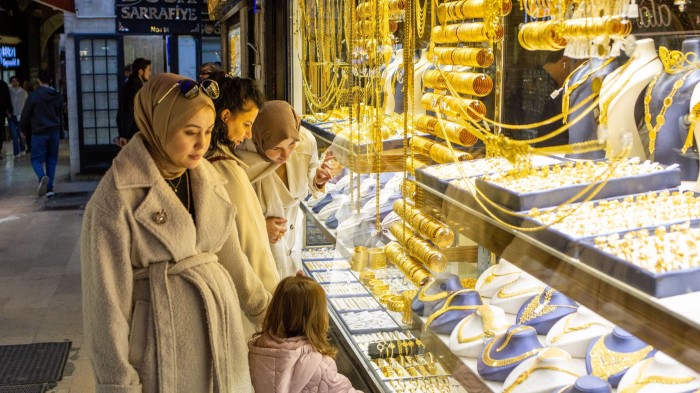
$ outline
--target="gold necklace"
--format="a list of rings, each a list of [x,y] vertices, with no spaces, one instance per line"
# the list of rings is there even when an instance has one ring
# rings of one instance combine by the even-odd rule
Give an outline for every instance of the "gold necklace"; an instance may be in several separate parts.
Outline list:
[[[510,358],[502,359],[493,359],[490,355],[490,351],[501,336],[497,336],[487,344],[482,354],[482,360],[484,364],[490,367],[499,367],[514,364],[532,356],[538,353],[543,348],[535,348],[522,354]],[[530,329],[535,329],[525,326],[520,326],[505,334],[505,342],[495,351],[500,352],[510,340],[511,337],[516,333]]]
[[[174,185],[171,180],[173,179],[165,179],[176,194],[178,192],[178,188],[180,185],[182,181],[183,176],[181,175],[178,179],[177,185]],[[186,174],[186,171],[185,172]]]
[[[602,336],[593,346],[590,352],[591,374],[600,378],[606,380],[611,376],[619,373],[635,364],[643,359],[653,350],[653,346],[647,346],[636,351],[627,353],[623,352],[616,352],[611,350],[606,347],[604,342],[605,336]]]
[[[628,386],[618,390],[619,393],[637,393],[647,385],[650,384],[658,384],[673,385],[689,383],[695,381],[696,377],[669,377],[658,375],[651,375],[646,377],[642,377],[653,360],[652,358],[648,358],[640,368],[640,370],[634,382]]]
[[[650,109],[651,95],[653,89],[659,78],[662,73],[658,73],[654,78],[648,87],[646,93],[644,100],[644,104],[645,114],[644,118],[649,134],[649,150],[650,154],[653,154],[655,150],[655,142],[657,138],[657,134],[660,129],[665,123],[665,114],[668,109],[673,103],[673,97],[684,84],[687,77],[697,69],[693,68],[685,73],[682,78],[675,81],[669,94],[664,98],[662,107],[656,117],[656,125],[652,126],[651,122],[652,118]]]
[[[570,95],[579,87],[584,83],[585,83],[590,76],[600,71],[612,62],[616,58],[612,57],[603,62],[603,63],[594,69],[587,72],[569,88],[568,84],[572,76],[585,65],[590,63],[589,61],[585,62],[575,70],[565,79],[564,85],[564,93],[562,99],[562,112],[563,116],[562,121],[565,125],[567,122],[570,104]],[[597,95],[599,93],[594,90],[593,94]]]
[[[519,324],[523,324],[527,322],[550,313],[554,311],[558,308],[569,308],[576,309],[577,307],[566,305],[551,305],[549,304],[555,291],[553,288],[534,297],[528,304],[521,315],[518,321]],[[544,303],[540,302],[544,293]]]
[[[503,299],[504,298],[510,298],[518,296],[525,294],[544,290],[544,288],[539,286],[525,289],[520,291],[512,292],[504,291],[517,281],[517,277],[516,279],[506,284],[500,288],[496,294],[496,297]]]
[[[458,330],[458,336],[457,334],[458,343],[462,344],[472,342],[478,340],[478,339],[494,337],[496,332],[497,331],[507,327],[507,325],[496,327],[494,326],[493,313],[489,306],[479,306],[477,308],[481,315],[482,328],[483,332],[475,336],[469,337],[464,336],[463,328],[472,320],[474,319],[477,313],[471,314],[463,320],[457,328]]]
[[[509,275],[515,274],[519,274],[520,272],[515,271],[517,272],[499,273],[495,273],[493,270],[484,280],[481,286],[482,288],[486,285],[490,284],[496,277],[505,277]]]
[[[503,393],[510,393],[518,386],[527,380],[528,377],[534,372],[539,370],[543,370],[556,371],[568,374],[578,378],[580,376],[572,371],[564,369],[559,367],[551,366],[536,366],[528,369],[519,375],[513,383],[503,390]],[[533,365],[537,364],[535,362]]]
[[[428,318],[426,322],[425,327],[427,327],[437,318],[448,311],[465,310],[475,310],[479,305],[467,306],[450,306],[450,303],[454,297],[462,293],[474,291],[470,289],[461,289],[451,294],[447,299],[442,307],[431,314]]]
[[[640,66],[635,72],[631,72],[625,81],[621,85],[620,83],[620,88],[611,93],[601,105],[600,118],[599,123],[604,126],[607,126],[608,108],[611,103],[617,96],[627,85],[635,74],[643,68],[658,58],[653,56],[650,60]],[[618,77],[622,75],[630,65],[634,59],[630,59],[620,70],[618,74],[617,73]]]
[[[700,102],[697,102],[690,111],[688,118],[690,125],[689,124],[688,134],[685,141],[681,151],[684,155],[693,144],[694,136],[694,132],[697,122],[700,118]]]
[[[610,327],[604,323],[598,322],[593,322],[581,325],[573,326],[570,327],[569,325],[575,314],[571,314],[565,318],[564,326],[561,332],[550,339],[550,344],[556,343],[565,335],[572,332],[577,331],[584,330],[594,325],[598,325],[606,327]]]
[[[418,300],[425,302],[431,302],[441,300],[448,297],[450,293],[446,291],[442,291],[432,295],[426,295],[427,291],[438,281],[433,280],[432,282],[421,289],[418,294]]]

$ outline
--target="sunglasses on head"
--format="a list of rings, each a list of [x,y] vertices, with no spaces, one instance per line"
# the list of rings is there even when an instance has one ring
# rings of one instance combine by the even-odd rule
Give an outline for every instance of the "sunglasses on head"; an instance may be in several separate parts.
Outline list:
[[[189,99],[197,97],[201,90],[208,96],[213,99],[217,99],[219,96],[219,87],[216,81],[207,79],[199,83],[189,79],[184,79],[179,81],[175,84],[156,102],[156,106],[162,102],[171,92],[177,88],[179,93],[183,96]]]

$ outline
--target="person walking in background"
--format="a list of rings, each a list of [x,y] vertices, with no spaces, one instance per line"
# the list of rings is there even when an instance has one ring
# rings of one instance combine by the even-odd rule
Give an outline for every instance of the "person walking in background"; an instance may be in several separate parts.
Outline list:
[[[5,123],[5,119],[11,117],[13,113],[13,111],[8,85],[4,81],[0,79],[0,126],[2,130],[0,134],[0,160],[4,158],[2,152],[2,148],[3,142],[5,138],[5,131],[4,127]]]
[[[25,155],[25,151],[27,150],[25,140],[22,135],[19,123],[23,108],[29,93],[20,86],[19,79],[15,76],[10,77],[10,85],[9,90],[13,111],[12,115],[8,118],[8,124],[10,129],[13,145],[13,153],[16,158],[22,155]]]
[[[28,96],[23,109],[20,120],[20,126],[23,133],[29,133],[33,134],[32,141],[31,160],[32,166],[39,180],[37,195],[41,197],[45,196],[51,198],[54,194],[54,179],[58,158],[60,134],[63,128],[62,120],[63,116],[62,105],[63,101],[61,93],[50,86],[52,80],[51,73],[47,70],[41,70],[38,76],[39,87]]]
[[[249,364],[253,385],[256,392],[276,392],[299,393],[311,392],[344,393],[361,392],[353,388],[348,378],[338,372],[334,358],[337,351],[330,343],[328,337],[329,321],[326,296],[322,287],[311,279],[303,276],[293,276],[283,279],[277,286],[263,323],[262,331],[256,334],[249,343]]]
[[[128,142],[139,130],[134,119],[134,98],[145,82],[149,80],[151,73],[151,61],[143,58],[137,58],[132,63],[130,76],[122,87],[118,110],[118,119],[117,123],[119,131],[119,146],[124,147]]]

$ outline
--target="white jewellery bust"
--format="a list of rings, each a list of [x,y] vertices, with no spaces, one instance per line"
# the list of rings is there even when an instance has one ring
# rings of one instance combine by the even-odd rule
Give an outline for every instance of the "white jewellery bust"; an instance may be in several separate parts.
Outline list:
[[[522,270],[512,264],[504,259],[502,259],[496,264],[488,268],[476,281],[475,288],[482,297],[490,298],[494,296],[499,289],[504,285],[517,279]]]
[[[451,334],[449,342],[449,347],[452,352],[459,356],[476,358],[481,354],[485,346],[485,342],[497,335],[505,332],[511,324],[507,320],[505,313],[501,308],[494,306],[486,305],[478,306],[476,311],[459,322]]]
[[[663,66],[658,56],[652,39],[643,39],[636,41],[635,49],[629,61],[629,65],[623,66],[606,76],[601,87],[599,103],[602,117],[603,105],[612,97],[607,107],[607,125],[600,125],[607,128],[608,146],[610,146],[610,154],[618,156],[624,147],[621,142],[623,133],[631,133],[632,139],[632,145],[630,156],[646,159],[646,153],[638,132],[634,114],[639,95],[644,91],[655,75],[663,70]]]
[[[555,389],[564,385],[569,385],[574,383],[579,375],[575,370],[569,354],[558,348],[552,347],[541,350],[537,355],[525,361],[519,365],[509,374],[504,383],[503,388],[503,393],[550,393]]]
[[[492,298],[490,304],[502,308],[506,313],[513,314],[517,314],[522,305],[531,297],[540,293],[545,289],[545,284],[531,276],[521,273],[516,280],[507,283],[497,290]]]
[[[657,352],[653,357],[644,360],[638,363],[629,369],[621,379],[617,389],[617,393],[677,393],[693,391],[700,388],[700,375],[661,352]]]
[[[581,306],[576,313],[571,314],[559,320],[551,329],[547,334],[545,344],[551,347],[557,347],[562,349],[569,353],[573,358],[585,358],[590,341],[603,335],[610,333],[615,325],[598,316],[590,310]]]

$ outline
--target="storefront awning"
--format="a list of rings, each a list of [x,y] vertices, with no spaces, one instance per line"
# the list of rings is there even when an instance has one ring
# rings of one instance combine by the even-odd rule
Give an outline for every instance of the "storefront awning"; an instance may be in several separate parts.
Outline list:
[[[75,0],[34,0],[35,2],[57,9],[73,13],[75,12]]]

